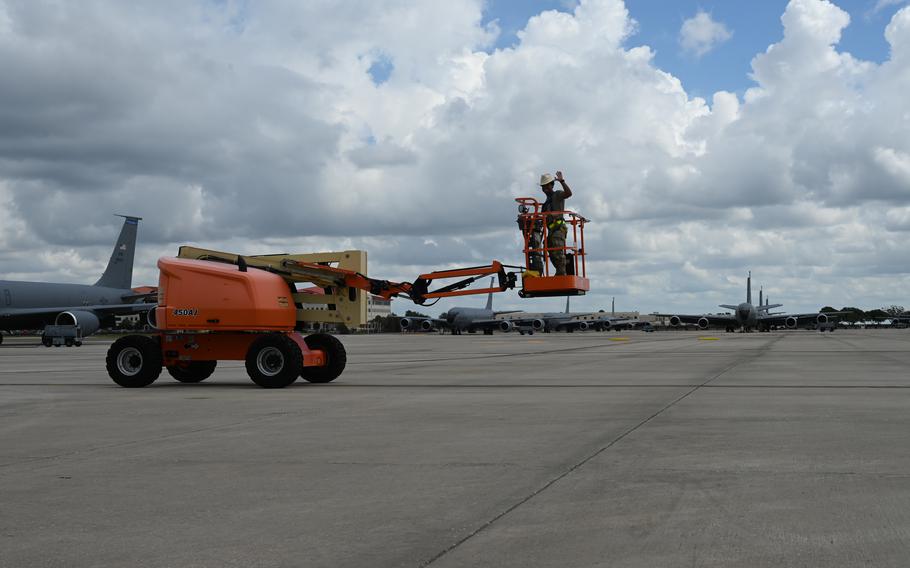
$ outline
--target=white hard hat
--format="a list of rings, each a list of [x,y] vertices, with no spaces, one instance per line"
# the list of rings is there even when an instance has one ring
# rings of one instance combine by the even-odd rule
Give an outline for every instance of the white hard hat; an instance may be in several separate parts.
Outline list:
[[[555,181],[555,177],[549,173],[544,173],[546,174],[541,175],[540,184],[540,186],[544,186],[554,182]]]

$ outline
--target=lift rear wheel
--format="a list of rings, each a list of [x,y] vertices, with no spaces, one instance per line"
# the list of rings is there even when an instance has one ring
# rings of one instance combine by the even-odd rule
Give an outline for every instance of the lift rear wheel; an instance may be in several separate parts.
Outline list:
[[[173,378],[182,383],[198,383],[210,377],[213,373],[217,365],[217,361],[187,361],[165,367]]]
[[[323,350],[326,360],[326,365],[319,367],[303,367],[299,375],[305,380],[312,383],[328,383],[340,376],[346,365],[346,351],[341,341],[331,335],[319,333],[307,336],[304,341],[310,349]]]
[[[159,341],[146,336],[132,335],[118,339],[109,349],[106,358],[106,367],[109,375],[117,385],[128,388],[138,388],[148,386],[159,377],[163,363]]]
[[[245,364],[250,379],[259,386],[265,388],[283,388],[296,381],[302,367],[303,359],[300,349],[294,341],[285,334],[276,333],[261,336],[253,342],[247,353]]]

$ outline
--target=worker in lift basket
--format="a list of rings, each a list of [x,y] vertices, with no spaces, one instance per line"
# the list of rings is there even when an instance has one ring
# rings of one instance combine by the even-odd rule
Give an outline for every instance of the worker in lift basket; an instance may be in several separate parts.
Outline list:
[[[566,256],[564,248],[566,244],[567,229],[563,214],[552,213],[546,216],[547,228],[547,246],[550,259],[555,269],[555,275],[559,276],[566,275]],[[565,211],[565,200],[572,196],[572,191],[564,179],[561,171],[556,171],[555,177],[548,173],[541,175],[540,185],[547,198],[542,207],[544,213]],[[562,190],[554,191],[554,186],[557,181],[561,184]]]

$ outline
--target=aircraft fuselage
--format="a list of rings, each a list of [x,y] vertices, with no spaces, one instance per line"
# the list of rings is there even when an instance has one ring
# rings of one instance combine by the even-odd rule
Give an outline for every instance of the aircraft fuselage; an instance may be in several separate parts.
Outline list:
[[[737,306],[737,308],[734,313],[736,319],[737,325],[745,331],[753,329],[758,326],[758,321],[757,312],[754,306],[748,302],[743,302]]]
[[[15,281],[0,281],[0,329],[8,330],[25,329],[33,329],[54,323],[58,312],[22,314],[18,311],[30,311],[36,308],[59,308],[60,311],[76,309],[82,306],[124,303],[123,297],[133,294],[133,290],[76,284]]]
[[[474,321],[485,320],[491,319],[495,317],[495,311],[481,308],[452,308],[447,313],[445,318],[453,330],[463,331],[468,329]]]

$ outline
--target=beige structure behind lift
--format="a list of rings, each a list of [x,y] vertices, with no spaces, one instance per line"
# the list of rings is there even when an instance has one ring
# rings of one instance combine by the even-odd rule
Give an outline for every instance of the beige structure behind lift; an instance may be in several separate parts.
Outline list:
[[[281,264],[283,260],[290,260],[309,263],[326,263],[333,267],[353,271],[367,276],[367,252],[358,250],[347,251],[298,254],[242,255],[249,266],[267,267],[272,268],[279,274],[283,276],[294,289],[297,283],[308,283],[329,289],[326,295],[315,295],[303,293],[293,293],[293,300],[298,307],[296,318],[298,323],[322,323],[343,324],[351,328],[363,326],[368,322],[367,308],[368,304],[368,293],[351,288],[339,288],[331,281],[302,275],[288,274],[289,270]],[[188,246],[181,246],[177,257],[190,259],[205,260],[219,259],[232,263],[237,263],[240,255]],[[317,310],[299,309],[304,304],[327,305],[335,309]]]

